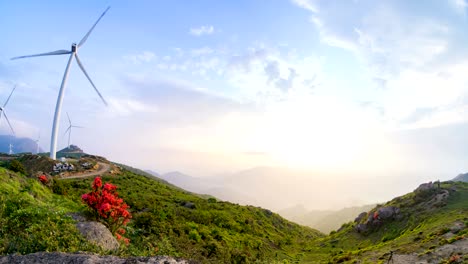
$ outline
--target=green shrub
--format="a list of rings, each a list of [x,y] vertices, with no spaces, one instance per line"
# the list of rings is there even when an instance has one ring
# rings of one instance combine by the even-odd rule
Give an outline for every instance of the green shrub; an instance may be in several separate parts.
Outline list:
[[[21,173],[26,175],[26,171],[24,166],[23,165],[20,161],[15,159],[16,160],[12,160],[9,165],[9,169],[15,172]]]

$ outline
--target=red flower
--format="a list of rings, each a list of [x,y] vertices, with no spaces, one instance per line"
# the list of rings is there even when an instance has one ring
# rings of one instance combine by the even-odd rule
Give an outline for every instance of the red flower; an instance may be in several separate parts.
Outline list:
[[[39,176],[38,179],[42,182],[40,183],[46,184],[48,181],[47,177],[44,175]]]
[[[93,189],[97,189],[101,187],[102,185],[102,181],[100,177],[96,177],[94,180],[93,185]]]
[[[113,233],[115,232],[116,237],[120,240],[122,237],[121,235],[125,234],[125,230],[120,228],[128,223],[132,217],[129,211],[128,212],[129,207],[122,199],[118,197],[118,193],[116,192],[117,186],[109,183],[103,184],[100,177],[96,177],[93,182],[92,186],[93,190],[89,193],[84,194],[80,197],[84,203],[87,204],[98,220],[99,220],[108,226]],[[124,243],[130,243],[127,238]]]

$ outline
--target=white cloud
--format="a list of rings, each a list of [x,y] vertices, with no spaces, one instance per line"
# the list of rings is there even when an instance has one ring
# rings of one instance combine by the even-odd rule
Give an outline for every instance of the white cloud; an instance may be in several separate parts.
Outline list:
[[[197,28],[190,28],[189,34],[196,36],[209,35],[213,34],[215,31],[215,30],[214,26],[210,25],[205,25],[207,26],[201,26]]]
[[[468,79],[465,75],[468,58],[462,56],[467,53],[459,48],[453,24],[417,11],[406,13],[397,3],[368,1],[351,1],[338,5],[331,5],[321,2],[312,9],[305,4],[293,3],[311,12],[310,21],[318,32],[321,42],[330,46],[344,49],[353,53],[368,71],[367,77],[380,88],[378,102],[374,102],[384,115],[383,119],[388,127],[403,129],[422,127],[431,127],[468,121],[459,114],[466,112],[466,107],[459,102],[461,96],[468,93]],[[451,1],[452,6],[462,10],[466,9],[466,1]],[[421,116],[421,109],[432,109]],[[457,60],[446,60],[452,56]]]
[[[314,1],[312,0],[292,0],[292,2],[300,7],[301,7],[310,11],[314,12],[318,12],[318,8]]]
[[[191,51],[192,56],[199,56],[211,54],[215,51],[214,50],[208,47],[201,47],[203,48],[193,49]]]
[[[129,61],[136,65],[153,61],[156,57],[154,53],[150,51],[144,51],[142,52],[137,54],[127,55],[123,56],[124,59]]]
[[[450,0],[450,3],[456,12],[460,14],[465,15],[466,13],[466,9],[468,6],[466,0]]]

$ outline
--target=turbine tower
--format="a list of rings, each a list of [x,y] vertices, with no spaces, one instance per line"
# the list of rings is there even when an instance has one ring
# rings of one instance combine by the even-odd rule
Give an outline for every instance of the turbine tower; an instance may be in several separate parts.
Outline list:
[[[16,88],[16,85],[15,85],[6,101],[5,101],[4,105],[0,107],[0,122],[1,120],[2,115],[4,116],[11,130],[13,135],[15,135],[15,133],[6,114],[5,109],[5,108],[9,101],[13,93]]]
[[[39,152],[39,143],[40,137],[40,133],[39,131],[38,137],[35,141],[36,145],[36,154],[40,153]]]
[[[57,135],[59,128],[59,123],[63,98],[64,94],[65,86],[67,81],[72,60],[75,58],[78,65],[97,93],[105,105],[107,106],[107,103],[89,76],[77,54],[79,48],[81,48],[88,38],[98,23],[110,8],[108,7],[102,14],[91,28],[81,40],[78,44],[72,42],[71,50],[59,50],[50,52],[31,55],[21,56],[12,58],[12,60],[17,59],[42,56],[61,55],[70,54],[65,70],[57,100],[54,117],[51,137],[50,158],[56,160],[57,140]]]
[[[64,134],[66,134],[68,131],[68,148],[70,151],[70,140],[71,136],[72,128],[84,128],[80,126],[77,126],[73,125],[70,118],[68,114],[68,112],[66,112],[69,123],[69,126],[67,130],[66,130]]]
[[[10,142],[9,147],[9,155],[12,155],[13,153],[13,146]]]

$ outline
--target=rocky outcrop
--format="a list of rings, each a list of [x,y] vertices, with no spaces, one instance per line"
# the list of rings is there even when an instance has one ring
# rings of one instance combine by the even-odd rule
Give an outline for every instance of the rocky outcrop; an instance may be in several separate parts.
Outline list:
[[[109,230],[102,224],[98,222],[78,222],[76,226],[82,235],[89,241],[101,247],[105,250],[113,251],[119,249],[119,243]]]
[[[423,192],[428,191],[434,189],[434,183],[430,182],[429,183],[425,183],[421,184],[418,188],[413,191],[417,192]]]
[[[145,263],[150,264],[193,264],[197,262],[187,260],[174,258],[165,256],[143,257],[120,258],[113,256],[102,256],[91,254],[75,254],[52,252],[53,253],[43,252],[36,253],[25,255],[9,255],[0,257],[0,264],[22,264],[26,263],[31,264],[78,264],[82,263],[91,264],[141,264]]]
[[[359,214],[358,217],[355,218],[354,222],[359,223],[367,216],[367,212],[363,212]]]
[[[386,222],[394,220],[400,218],[400,209],[396,207],[392,206],[388,206],[386,207],[382,207],[373,212],[368,213],[361,213],[355,220],[356,224],[355,229],[358,233],[366,233],[381,226]],[[367,217],[364,223],[360,223],[366,218]]]

